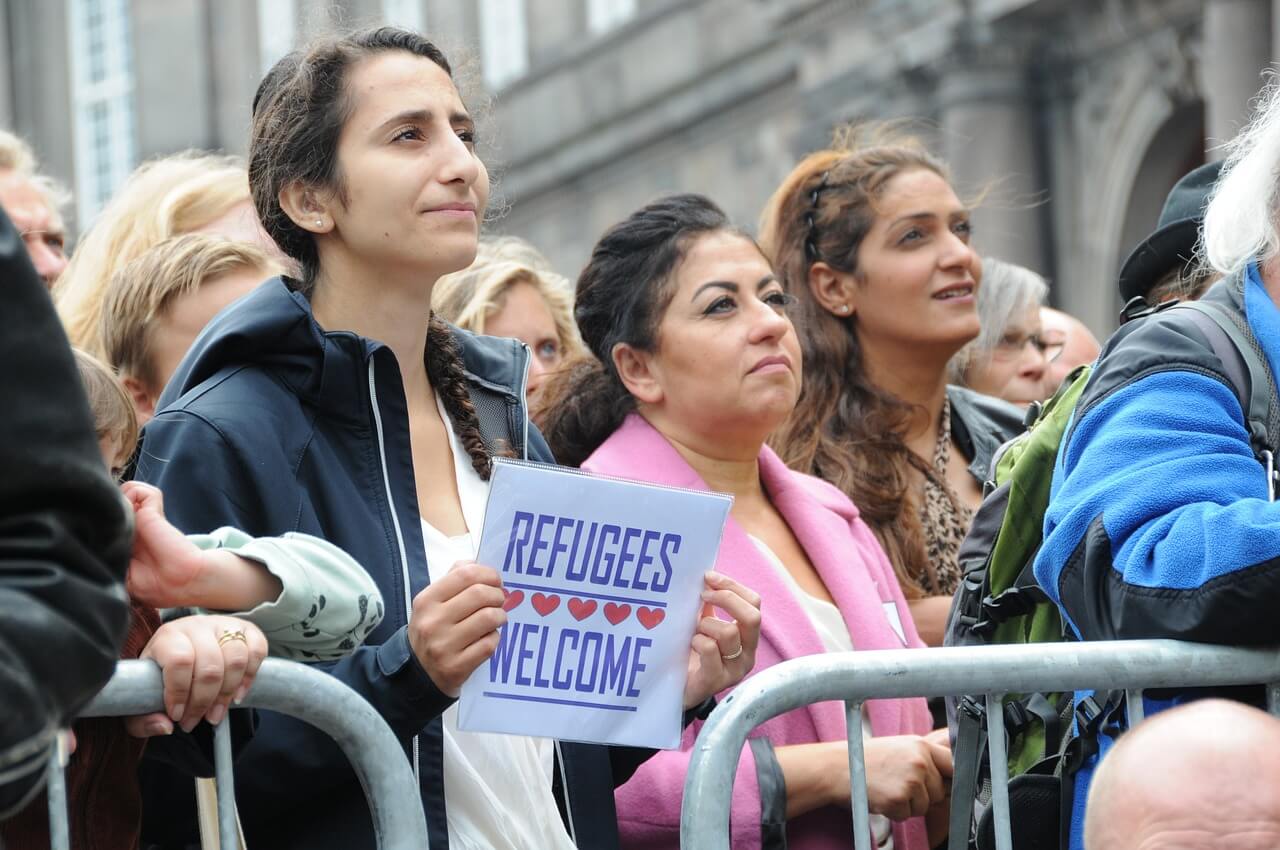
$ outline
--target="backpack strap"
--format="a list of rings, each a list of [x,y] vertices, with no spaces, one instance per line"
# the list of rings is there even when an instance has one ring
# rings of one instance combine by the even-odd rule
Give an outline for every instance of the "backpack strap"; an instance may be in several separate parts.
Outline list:
[[[1230,314],[1216,305],[1201,301],[1180,303],[1194,324],[1205,334],[1215,354],[1222,363],[1244,410],[1252,448],[1255,454],[1267,469],[1269,499],[1275,500],[1274,454],[1280,441],[1280,405],[1274,380],[1255,337],[1242,318]]]
[[[952,780],[948,850],[968,850],[973,829],[974,802],[976,798],[981,770],[981,754],[985,748],[986,728],[984,707],[971,697],[966,696],[961,699],[957,707],[957,732],[953,752],[953,762],[958,768]]]

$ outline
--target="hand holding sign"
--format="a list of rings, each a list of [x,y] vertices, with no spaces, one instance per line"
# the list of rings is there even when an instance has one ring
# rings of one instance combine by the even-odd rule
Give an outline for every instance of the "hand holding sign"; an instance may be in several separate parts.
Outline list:
[[[501,587],[487,604],[506,608],[505,626],[486,618],[482,629],[498,629],[495,650],[489,632],[477,628],[468,637],[481,641],[489,662],[477,665],[478,651],[451,669],[457,675],[473,670],[461,689],[458,720],[460,730],[519,734],[586,742],[673,748],[680,743],[682,703],[688,707],[741,680],[753,663],[759,631],[758,597],[724,577],[708,578],[732,500],[722,495],[584,475],[575,471],[498,459],[494,464],[478,558],[499,569]]]
[[[472,562],[458,562],[442,579],[429,585],[414,598],[408,632],[410,645],[420,664],[437,687],[448,696],[456,697],[469,675],[493,654],[499,642],[499,629],[506,624],[505,597],[497,570]]]
[[[703,608],[696,632],[692,640],[688,674],[684,694],[684,707],[688,709],[701,704],[709,697],[741,682],[754,666],[761,625],[760,596],[727,576],[716,572],[708,572],[704,579]],[[715,617],[714,607],[725,611],[733,620],[728,622]]]

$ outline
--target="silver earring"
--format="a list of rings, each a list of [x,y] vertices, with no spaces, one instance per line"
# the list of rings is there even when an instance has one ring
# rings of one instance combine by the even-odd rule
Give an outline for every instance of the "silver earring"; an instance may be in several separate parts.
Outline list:
[[[849,313],[850,309],[849,305],[845,304],[846,305],[841,305],[840,310],[841,315],[846,315]]]
[[[315,224],[317,225],[315,226],[323,226],[323,224],[322,220],[316,220]]]

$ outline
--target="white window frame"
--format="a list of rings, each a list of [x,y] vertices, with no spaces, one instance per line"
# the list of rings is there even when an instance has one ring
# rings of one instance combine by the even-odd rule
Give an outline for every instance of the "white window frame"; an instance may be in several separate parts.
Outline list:
[[[298,20],[296,0],[257,0],[256,6],[259,64],[261,73],[265,74],[284,56],[290,52],[296,44],[298,29]]]
[[[594,34],[602,34],[617,28],[624,24],[635,16],[637,12],[637,0],[587,0],[587,21],[589,31]]]
[[[68,9],[73,119],[72,128],[74,150],[77,218],[80,230],[84,229],[105,203],[130,174],[136,161],[136,140],[130,4],[127,0],[69,0]],[[98,17],[103,55],[103,75],[98,79],[93,79],[89,58],[90,39],[89,20],[92,13]]]
[[[382,15],[383,19],[387,24],[420,33],[424,33],[427,25],[425,12],[423,6],[423,0],[381,0]]]
[[[529,66],[529,49],[526,0],[480,0],[479,7],[481,54],[484,80],[489,90],[498,90],[527,73]]]

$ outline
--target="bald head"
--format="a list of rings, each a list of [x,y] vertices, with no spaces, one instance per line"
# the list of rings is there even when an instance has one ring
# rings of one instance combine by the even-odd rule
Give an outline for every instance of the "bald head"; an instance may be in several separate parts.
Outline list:
[[[1271,850],[1280,846],[1280,720],[1242,704],[1218,700],[1204,700],[1156,715],[1122,737],[1097,769],[1089,793],[1085,826],[1085,850]]]
[[[1049,307],[1041,307],[1042,339],[1049,345],[1063,344],[1062,352],[1048,367],[1045,373],[1045,398],[1055,392],[1069,373],[1078,366],[1094,362],[1100,352],[1100,344],[1090,330],[1081,322],[1071,315]]]

